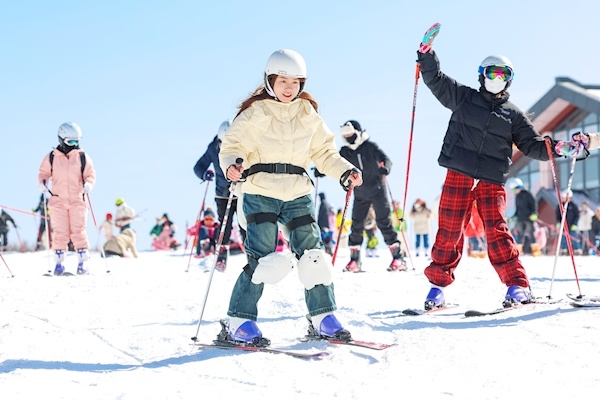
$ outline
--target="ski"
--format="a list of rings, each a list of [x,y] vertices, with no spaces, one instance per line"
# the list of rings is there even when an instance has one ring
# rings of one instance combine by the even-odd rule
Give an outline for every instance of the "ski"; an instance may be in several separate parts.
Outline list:
[[[215,343],[211,344],[199,343],[193,343],[193,345],[204,348],[209,348],[240,351],[253,352],[262,352],[274,354],[282,354],[301,359],[320,359],[329,355],[329,353],[325,351],[315,352],[303,352],[267,347],[258,347],[250,345],[242,345],[224,342],[225,343]]]
[[[566,294],[567,297],[572,300],[578,302],[598,302],[600,305],[600,296],[597,295],[591,296],[582,295]]]
[[[78,275],[69,272],[65,272],[60,275],[55,275],[52,273],[48,272],[44,274],[43,275],[43,276],[48,277],[63,277],[76,276]]]
[[[396,345],[396,343],[381,343],[359,340],[354,340],[346,341],[338,340],[331,338],[327,338],[319,336],[312,336],[308,335],[300,339],[301,342],[306,342],[314,340],[321,341],[326,341],[332,344],[341,345],[347,345],[354,346],[376,350],[384,350],[388,348],[392,347]]]
[[[476,317],[494,315],[522,308],[528,306],[532,305],[547,304],[554,304],[560,302],[560,300],[554,301],[536,300],[531,302],[522,304],[516,304],[509,307],[503,307],[488,311],[468,310],[464,313],[465,317]]]
[[[430,310],[418,309],[410,308],[406,309],[401,312],[403,315],[412,316],[417,316],[439,312],[458,307],[458,304],[446,304],[445,306],[441,307],[434,308]]]

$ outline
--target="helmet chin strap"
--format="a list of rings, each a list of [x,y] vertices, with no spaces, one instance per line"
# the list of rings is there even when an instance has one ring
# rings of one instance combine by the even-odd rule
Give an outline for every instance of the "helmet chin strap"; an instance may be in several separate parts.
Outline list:
[[[264,78],[265,90],[268,94],[276,100],[282,102],[277,97],[269,82],[268,76],[265,74]],[[301,81],[300,85],[300,89],[297,95],[292,101],[298,98],[303,91],[305,83],[305,82]]]

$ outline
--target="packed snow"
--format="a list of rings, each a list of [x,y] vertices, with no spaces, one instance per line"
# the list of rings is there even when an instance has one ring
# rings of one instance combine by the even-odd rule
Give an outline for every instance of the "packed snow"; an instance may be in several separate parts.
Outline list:
[[[414,257],[408,272],[386,272],[392,256],[380,245],[379,257],[363,259],[363,273],[342,272],[349,255],[347,249],[341,249],[333,272],[339,318],[356,339],[397,344],[389,349],[379,351],[319,341],[300,342],[306,331],[304,292],[294,271],[276,286],[267,286],[259,305],[259,326],[274,347],[301,352],[327,351],[329,355],[317,360],[302,360],[285,355],[202,348],[193,345],[192,336],[205,343],[212,341],[220,330],[219,320],[225,318],[231,289],[246,260],[243,254],[230,256],[228,269],[223,273],[206,271],[213,263],[201,264],[185,252],[141,252],[140,258],[103,258],[92,252],[89,275],[65,277],[42,276],[53,267],[47,251],[32,253],[5,252],[0,270],[0,398],[5,399],[183,399],[202,398],[285,399],[369,399],[378,396],[395,399],[462,399],[587,398],[600,388],[600,376],[596,367],[600,358],[600,309],[571,307],[565,294],[600,294],[600,264],[595,256],[576,256],[574,268],[570,258],[553,256],[523,257],[535,296],[563,301],[553,305],[535,304],[493,316],[464,318],[467,309],[489,310],[500,306],[506,291],[487,259],[464,257],[456,272],[456,282],[445,290],[447,302],[460,304],[457,308],[417,317],[401,315],[404,308],[421,308],[430,285],[422,273],[428,259]],[[67,271],[76,272],[77,257],[71,254],[66,261]]]

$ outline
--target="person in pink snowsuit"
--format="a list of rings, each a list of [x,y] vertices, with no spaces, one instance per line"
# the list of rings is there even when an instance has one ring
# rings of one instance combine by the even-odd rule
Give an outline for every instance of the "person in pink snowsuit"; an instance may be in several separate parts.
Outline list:
[[[79,143],[82,136],[81,129],[75,122],[66,122],[59,127],[58,133],[59,145],[44,157],[39,169],[38,180],[40,192],[49,194],[48,208],[52,221],[53,233],[52,248],[55,252],[56,265],[54,275],[61,275],[64,271],[63,263],[70,239],[78,253],[79,263],[77,273],[82,274],[88,273],[83,267],[83,262],[89,259],[89,243],[86,232],[87,218],[87,201],[86,194],[94,187],[96,178],[95,172],[91,158],[79,148]]]

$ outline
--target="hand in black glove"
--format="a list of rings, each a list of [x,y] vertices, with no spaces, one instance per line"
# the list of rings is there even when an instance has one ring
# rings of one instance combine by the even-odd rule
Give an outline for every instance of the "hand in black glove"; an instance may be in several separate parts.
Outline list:
[[[327,176],[326,175],[322,173],[316,168],[314,168],[314,174],[315,178],[319,178]]]
[[[390,172],[389,168],[388,168],[384,166],[380,166],[378,170],[381,175],[388,175]]]
[[[213,180],[215,175],[213,170],[207,170],[203,175],[203,180],[206,181],[211,181]]]

